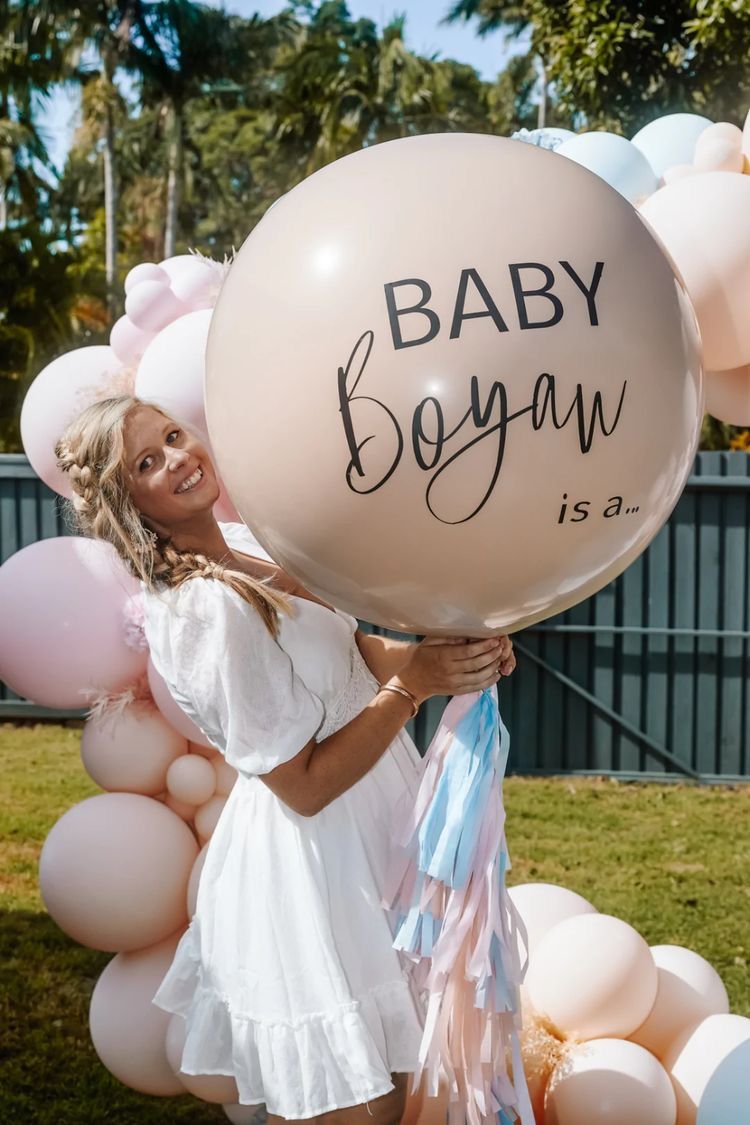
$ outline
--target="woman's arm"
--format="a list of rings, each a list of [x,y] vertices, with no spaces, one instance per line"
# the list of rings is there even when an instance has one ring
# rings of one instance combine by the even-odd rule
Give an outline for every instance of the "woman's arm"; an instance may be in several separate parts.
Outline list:
[[[417,642],[410,642],[392,639],[388,637],[366,634],[359,628],[354,635],[360,652],[368,667],[380,684],[384,683],[403,669],[417,646]]]

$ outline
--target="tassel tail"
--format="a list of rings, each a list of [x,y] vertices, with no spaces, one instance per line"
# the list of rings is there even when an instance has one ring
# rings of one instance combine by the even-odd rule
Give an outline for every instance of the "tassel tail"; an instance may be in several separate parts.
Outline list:
[[[419,989],[427,994],[427,1012],[413,1088],[417,1088],[425,1071],[427,1095],[437,1097],[440,1075],[448,1079],[450,1091],[448,1125],[535,1125],[522,1064],[519,1035],[521,1023],[519,990],[528,959],[522,965],[519,944],[528,945],[524,926],[506,891],[505,877],[510,865],[506,841],[502,785],[511,740],[499,714],[495,687],[477,694],[455,697],[448,705],[425,758],[425,769],[415,804],[398,809],[394,853],[382,905],[397,916],[394,944],[414,964],[413,975]]]

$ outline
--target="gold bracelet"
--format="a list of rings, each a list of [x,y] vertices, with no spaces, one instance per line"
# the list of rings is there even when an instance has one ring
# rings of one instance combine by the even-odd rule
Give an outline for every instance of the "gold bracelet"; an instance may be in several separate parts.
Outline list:
[[[408,699],[412,706],[412,718],[417,715],[419,708],[419,704],[415,696],[407,689],[399,685],[397,685],[389,682],[380,686],[377,694],[386,691],[397,693]]]

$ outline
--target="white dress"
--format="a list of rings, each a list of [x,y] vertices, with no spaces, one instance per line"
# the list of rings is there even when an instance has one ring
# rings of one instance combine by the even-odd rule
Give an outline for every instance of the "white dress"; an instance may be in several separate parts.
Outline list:
[[[186,1073],[234,1075],[242,1104],[266,1103],[268,1112],[297,1120],[369,1101],[394,1089],[390,1073],[415,1071],[425,1015],[425,996],[414,983],[406,957],[391,946],[397,918],[380,905],[389,859],[393,808],[406,789],[416,798],[423,763],[412,740],[403,730],[364,777],[313,817],[296,814],[257,776],[294,757],[313,735],[319,741],[349,722],[375,694],[378,685],[358,651],[355,618],[302,598],[293,598],[294,617],[282,614],[278,642],[269,634],[258,613],[223,582],[198,577],[157,595],[143,591],[145,629],[154,665],[186,712],[239,773],[210,840],[200,880],[195,913],[152,1003],[187,1019],[187,1034],[180,1068]],[[259,558],[270,558],[243,524],[219,524],[229,546]]]

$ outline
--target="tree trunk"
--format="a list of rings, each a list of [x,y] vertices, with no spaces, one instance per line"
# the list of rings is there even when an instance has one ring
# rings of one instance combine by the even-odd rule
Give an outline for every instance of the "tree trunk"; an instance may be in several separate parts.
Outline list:
[[[170,108],[171,123],[168,156],[168,170],[164,250],[164,257],[169,258],[175,254],[182,173],[183,141],[182,131],[183,127],[181,107],[174,102]]]
[[[537,121],[537,128],[541,129],[545,127],[546,123],[547,91],[547,73],[544,59],[540,57],[540,88]]]
[[[105,236],[105,270],[108,311],[112,322],[116,319],[117,309],[116,287],[117,281],[117,210],[118,206],[115,167],[115,128],[113,99],[108,97],[107,102],[104,135],[104,152],[103,156],[104,170]],[[107,82],[112,88],[112,74],[109,66],[106,71]]]

